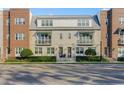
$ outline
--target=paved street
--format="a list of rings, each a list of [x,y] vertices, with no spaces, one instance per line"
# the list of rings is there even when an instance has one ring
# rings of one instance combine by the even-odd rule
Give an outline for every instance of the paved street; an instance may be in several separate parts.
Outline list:
[[[124,84],[124,65],[122,64],[101,64],[64,64],[31,64],[7,65],[2,65],[1,63],[0,68],[0,84],[27,84],[44,84],[53,85],[51,84],[57,85],[55,84],[63,85],[67,85],[71,84],[75,85],[86,84]]]

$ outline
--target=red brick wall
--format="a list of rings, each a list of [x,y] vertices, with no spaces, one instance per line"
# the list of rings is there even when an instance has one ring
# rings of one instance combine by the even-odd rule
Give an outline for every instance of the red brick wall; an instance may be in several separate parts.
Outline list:
[[[18,47],[29,48],[29,10],[27,9],[10,9],[10,53],[9,57],[11,57],[11,58],[15,57],[15,48]],[[4,37],[5,35],[4,40],[4,49],[8,46],[7,43],[7,38],[6,40],[7,36],[6,38],[7,33],[7,29],[6,22],[7,16],[4,16],[4,31],[5,29],[4,33]],[[15,25],[15,18],[20,18],[18,17],[23,18],[25,18],[25,24],[21,25]],[[18,33],[19,32],[23,33],[25,37],[24,40],[15,40],[15,33]]]
[[[106,23],[107,11],[105,10],[103,11],[101,11],[100,14],[101,28],[101,33],[102,47],[102,54],[103,56],[107,56],[107,54],[105,54],[105,48],[107,48],[107,41],[106,37],[107,29]]]

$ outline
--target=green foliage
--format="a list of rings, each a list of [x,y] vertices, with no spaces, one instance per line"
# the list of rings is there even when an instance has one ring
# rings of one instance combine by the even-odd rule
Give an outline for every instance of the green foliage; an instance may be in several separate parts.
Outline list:
[[[118,56],[117,61],[124,61],[124,57],[119,57]]]
[[[91,62],[95,61],[93,62],[99,62],[100,63],[101,62],[100,57],[101,56],[90,56],[90,60],[89,61],[89,56],[76,56],[76,61],[79,62],[87,62],[87,61]],[[110,61],[106,58],[103,58],[102,56],[102,62],[108,62]]]
[[[20,55],[22,58],[26,58],[34,54],[32,52],[30,49],[23,49],[20,54]]]
[[[10,58],[5,61],[7,62],[23,62],[25,60],[21,60],[14,58],[12,59]]]
[[[89,48],[85,51],[85,55],[91,56],[95,56],[96,55],[96,51],[93,49]]]
[[[27,60],[30,62],[56,62],[56,57],[54,56],[31,56],[30,58],[29,56]]]

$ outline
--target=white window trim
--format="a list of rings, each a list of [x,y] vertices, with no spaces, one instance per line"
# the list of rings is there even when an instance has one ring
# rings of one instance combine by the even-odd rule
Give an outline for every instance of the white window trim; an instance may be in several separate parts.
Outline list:
[[[24,34],[22,33],[15,33],[15,40],[24,40]]]
[[[23,48],[19,47],[17,48],[15,48],[15,56],[18,57],[20,56],[20,52],[23,50]],[[21,51],[20,51],[20,50],[21,50]]]
[[[53,25],[53,20],[51,19],[37,19],[37,27],[52,27]]]
[[[15,25],[24,25],[25,23],[25,18],[15,18]]]
[[[83,27],[91,27],[92,25],[92,19],[79,19],[78,22],[78,26]],[[87,20],[89,25],[85,25],[87,24]],[[84,24],[84,25],[83,26],[83,24]]]
[[[120,24],[124,24],[124,17],[121,17],[119,18]]]

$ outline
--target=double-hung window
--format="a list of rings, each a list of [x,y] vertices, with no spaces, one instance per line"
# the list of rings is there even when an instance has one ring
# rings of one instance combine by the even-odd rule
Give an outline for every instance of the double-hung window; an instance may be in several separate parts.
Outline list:
[[[120,24],[124,24],[124,17],[120,17],[119,22],[120,20]]]
[[[48,27],[53,26],[53,22],[52,19],[37,19],[37,27]]]
[[[24,40],[24,34],[22,33],[16,33],[15,36],[15,40]]]
[[[15,48],[15,54],[16,56],[20,56],[20,54],[23,49],[24,48]]]
[[[90,19],[79,19],[78,22],[78,26],[85,27],[91,27],[92,25],[92,20]]]
[[[76,54],[83,54],[84,52],[84,48],[82,47],[76,47]]]
[[[35,47],[35,54],[42,54],[42,47]]]
[[[23,18],[15,18],[15,24],[25,24],[25,19]]]
[[[51,47],[47,48],[47,54],[54,54],[54,48],[49,48]]]

